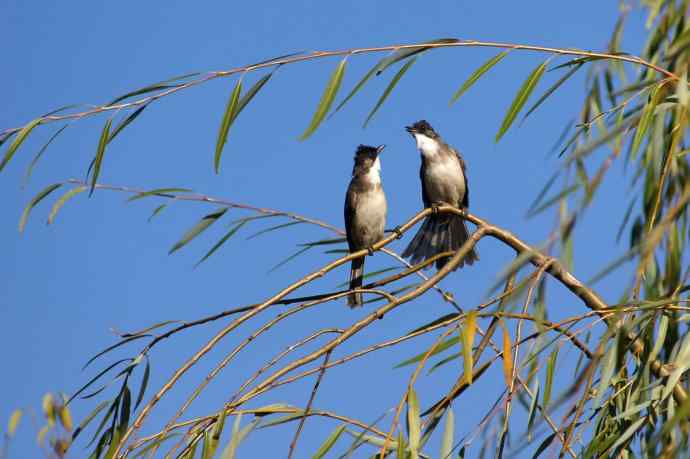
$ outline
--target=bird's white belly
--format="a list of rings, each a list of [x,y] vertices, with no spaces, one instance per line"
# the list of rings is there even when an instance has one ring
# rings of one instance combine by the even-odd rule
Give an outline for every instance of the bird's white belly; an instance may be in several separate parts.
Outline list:
[[[361,241],[364,245],[370,245],[378,241],[383,238],[387,209],[387,205],[385,195],[381,189],[369,191],[361,198],[355,216],[354,226],[355,234],[360,235]]]
[[[459,206],[465,194],[466,188],[463,171],[458,161],[448,158],[448,159],[432,161],[426,168],[424,179],[428,197],[432,203],[446,203],[455,206]]]

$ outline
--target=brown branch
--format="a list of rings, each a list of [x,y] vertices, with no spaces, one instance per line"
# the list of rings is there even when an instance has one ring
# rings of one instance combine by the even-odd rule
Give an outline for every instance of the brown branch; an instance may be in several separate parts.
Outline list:
[[[679,77],[672,72],[636,56],[629,55],[587,51],[578,49],[549,47],[523,44],[472,40],[459,40],[455,42],[439,43],[422,43],[389,45],[377,47],[354,48],[326,51],[314,51],[310,53],[282,58],[223,71],[215,71],[209,72],[198,78],[185,82],[156,94],[148,96],[129,102],[98,106],[80,112],[62,115],[52,115],[40,117],[41,125],[50,122],[82,118],[102,113],[139,107],[175,93],[215,79],[253,71],[261,69],[338,56],[346,56],[412,49],[471,47],[485,47],[516,50],[532,51],[560,55],[578,56],[588,58],[613,60],[631,63],[651,69],[675,81],[680,81]],[[21,127],[5,129],[0,136],[10,135],[20,130]]]

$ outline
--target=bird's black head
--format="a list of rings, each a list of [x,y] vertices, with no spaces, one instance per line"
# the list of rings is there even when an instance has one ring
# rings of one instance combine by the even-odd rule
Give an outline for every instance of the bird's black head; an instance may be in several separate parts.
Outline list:
[[[377,147],[366,145],[358,145],[355,155],[355,163],[363,165],[367,163],[373,163],[385,147],[385,145],[381,145]]]
[[[425,120],[420,120],[411,125],[405,128],[408,132],[414,136],[416,134],[421,134],[427,137],[434,139],[439,137],[437,133],[433,129],[429,123]]]

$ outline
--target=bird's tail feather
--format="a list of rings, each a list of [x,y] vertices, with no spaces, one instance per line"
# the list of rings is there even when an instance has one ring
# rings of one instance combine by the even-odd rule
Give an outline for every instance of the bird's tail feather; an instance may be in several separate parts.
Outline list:
[[[458,250],[470,236],[465,221],[457,215],[442,214],[428,216],[415,236],[402,254],[405,259],[409,257],[412,264],[416,264],[439,253]],[[461,267],[465,264],[472,265],[479,257],[474,247],[457,267]],[[436,266],[439,270],[447,263],[448,259],[441,259],[436,261]]]
[[[352,261],[351,266],[350,279],[349,290],[360,288],[363,284],[364,264],[364,257],[361,257]],[[347,298],[347,304],[352,308],[363,305],[363,300],[361,291],[356,293],[351,293]]]

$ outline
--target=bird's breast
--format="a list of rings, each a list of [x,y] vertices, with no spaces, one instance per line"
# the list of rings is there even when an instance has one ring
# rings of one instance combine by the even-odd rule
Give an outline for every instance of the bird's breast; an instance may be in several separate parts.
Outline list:
[[[461,166],[457,158],[449,157],[447,158],[439,158],[433,161],[428,161],[425,168],[424,175],[425,186],[428,199],[433,203],[446,203],[454,206],[458,206],[465,195],[466,187],[464,176]]]

